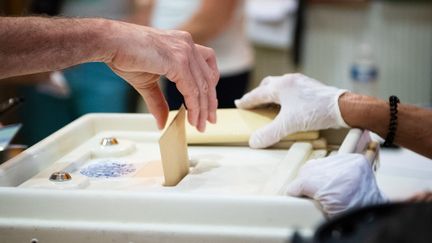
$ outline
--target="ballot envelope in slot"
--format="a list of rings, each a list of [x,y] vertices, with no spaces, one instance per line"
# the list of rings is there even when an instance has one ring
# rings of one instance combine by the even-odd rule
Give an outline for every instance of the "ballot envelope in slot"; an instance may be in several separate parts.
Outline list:
[[[372,146],[367,132],[357,129],[319,130],[320,143],[309,141],[291,141],[288,148],[283,143],[268,149],[254,149],[236,144],[198,145],[189,145],[190,171],[176,186],[165,187],[158,141],[161,135],[152,116],[148,114],[89,114],[78,119],[19,155],[0,166],[0,240],[29,242],[34,239],[44,242],[58,242],[59,237],[65,242],[104,242],[108,240],[123,242],[142,242],[144,238],[150,242],[195,242],[216,239],[221,242],[286,242],[296,230],[307,236],[325,218],[319,208],[312,200],[296,198],[287,196],[285,190],[290,181],[294,179],[300,166],[309,159],[330,156],[336,153],[365,153],[374,168],[378,146]]]

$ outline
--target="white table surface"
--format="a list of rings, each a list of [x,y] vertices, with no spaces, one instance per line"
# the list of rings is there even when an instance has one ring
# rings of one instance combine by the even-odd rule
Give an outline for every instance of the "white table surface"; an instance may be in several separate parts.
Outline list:
[[[402,200],[409,197],[415,193],[427,190],[432,191],[432,160],[406,149],[388,149],[382,148],[380,152],[380,167],[377,172],[376,176],[379,187],[391,200]]]

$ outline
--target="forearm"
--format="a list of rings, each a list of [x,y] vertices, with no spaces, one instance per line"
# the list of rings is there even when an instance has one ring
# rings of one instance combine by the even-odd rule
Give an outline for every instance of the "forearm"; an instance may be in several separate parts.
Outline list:
[[[142,95],[148,106],[150,112],[154,114],[160,128],[164,127],[168,114],[168,106],[158,85],[159,75],[164,75],[174,82],[185,98],[185,103],[188,108],[188,121],[201,131],[205,130],[206,120],[214,123],[216,119],[216,110],[217,104],[215,87],[219,78],[214,52],[209,48],[197,45],[193,41],[191,35],[183,31],[159,30],[147,27],[123,22],[100,19],[52,19],[32,17],[26,18],[0,18],[0,79],[14,76],[60,69],[80,63],[97,61],[107,63],[112,70],[130,84]]]
[[[352,127],[356,127],[370,130],[385,138],[388,132],[390,113],[389,105],[387,102],[371,97],[350,93],[346,93],[339,98],[339,105],[342,116],[346,123]],[[403,104],[398,104],[398,124],[394,141],[395,143],[431,158],[432,158],[432,110],[420,108],[414,106]]]
[[[41,83],[45,83],[46,81],[50,79],[50,73],[52,72],[44,72],[40,73],[34,74],[19,76],[15,76],[0,80],[0,84],[3,85],[33,85]]]
[[[2,61],[0,68],[0,79],[13,76],[29,74],[61,69],[84,62],[103,61],[108,61],[112,56],[109,46],[109,41],[104,32],[109,31],[111,23],[110,21],[101,19],[70,19],[30,17],[0,17],[0,58]]]

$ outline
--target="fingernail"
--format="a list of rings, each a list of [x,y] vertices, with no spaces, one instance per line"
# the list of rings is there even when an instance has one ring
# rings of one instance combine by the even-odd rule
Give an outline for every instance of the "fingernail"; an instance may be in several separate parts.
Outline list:
[[[200,130],[202,132],[204,132],[206,128],[206,121],[205,121],[201,123]]]
[[[208,121],[213,124],[215,124],[217,119],[215,110],[213,113],[212,111],[209,115],[209,117]]]
[[[194,127],[196,127],[197,126],[196,119],[193,118],[195,117],[189,116],[188,117],[189,123]]]
[[[159,130],[163,130],[165,126],[165,124],[163,124],[159,121],[158,120],[157,125]]]

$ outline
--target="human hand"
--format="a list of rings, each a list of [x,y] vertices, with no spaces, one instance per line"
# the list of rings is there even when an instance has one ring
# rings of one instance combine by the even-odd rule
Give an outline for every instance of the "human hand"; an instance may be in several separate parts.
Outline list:
[[[160,75],[164,75],[175,83],[177,87],[184,97],[188,113],[189,123],[196,127],[200,131],[205,131],[206,121],[216,123],[216,117],[217,101],[215,88],[219,79],[219,74],[213,49],[194,44],[191,36],[188,32],[158,30],[143,26],[125,23],[115,22],[115,37],[111,36],[115,43],[113,55],[107,62],[114,71],[132,85],[143,97],[150,111],[156,118],[159,128],[164,128],[168,115],[168,106],[158,83]]]
[[[306,196],[315,200],[320,203],[324,212],[331,217],[352,208],[375,204],[384,203],[388,201],[378,187],[369,161],[362,154],[339,154],[337,155],[308,161],[299,171],[296,179],[288,185],[287,191],[290,196]]]
[[[407,201],[411,203],[422,202],[431,202],[432,204],[432,191],[423,191],[425,192],[420,192],[415,194],[409,198],[408,199]]]
[[[337,88],[324,85],[318,81],[301,74],[287,74],[282,76],[269,76],[262,80],[261,84],[257,88],[246,94],[240,99],[235,101],[236,107],[244,109],[250,109],[264,104],[275,103],[281,105],[281,110],[274,120],[268,125],[260,129],[253,133],[249,141],[250,148],[262,148],[270,146],[276,143],[286,136],[299,131],[317,130],[322,129],[344,127],[349,127],[344,121],[339,110],[338,99],[345,91]]]

